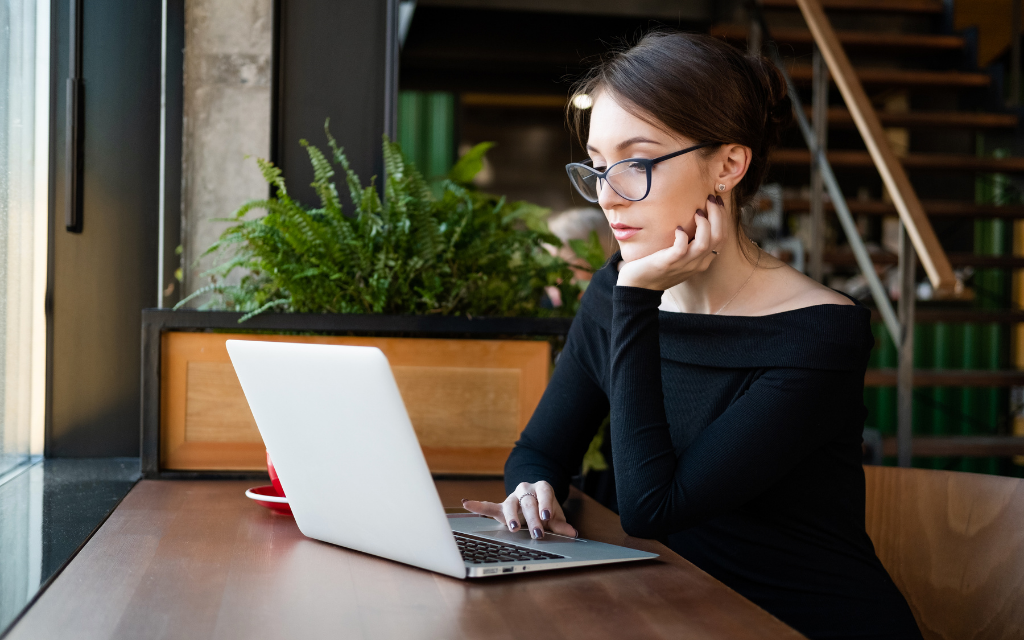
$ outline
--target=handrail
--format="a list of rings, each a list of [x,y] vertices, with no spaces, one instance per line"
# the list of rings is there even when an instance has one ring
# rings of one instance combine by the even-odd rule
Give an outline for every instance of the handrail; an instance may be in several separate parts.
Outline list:
[[[963,284],[956,279],[948,259],[937,238],[918,197],[903,167],[888,141],[877,116],[821,5],[820,0],[796,0],[802,14],[858,129],[862,136],[875,165],[888,190],[902,222],[937,295],[945,296],[962,292]]]
[[[757,2],[752,2],[751,7],[757,25],[765,41],[769,43],[769,54],[781,73],[787,85],[788,93],[793,104],[793,113],[812,156],[812,162],[817,165],[824,185],[829,193],[836,215],[847,236],[858,266],[865,279],[873,299],[892,340],[898,349],[903,343],[904,332],[888,294],[876,271],[872,260],[860,235],[850,210],[822,146],[808,120],[798,93],[771,36],[771,32]]]
[[[824,151],[820,146],[816,135],[804,112],[803,107],[792,80],[782,65],[781,59],[773,46],[771,53],[773,60],[779,67],[787,83],[798,125],[812,153],[812,160],[817,164],[825,186],[828,191],[837,217],[848,239],[857,264],[867,283],[873,299],[892,340],[897,347],[901,345],[903,333],[900,323],[889,296],[876,271],[872,259],[860,237],[858,229]],[[763,28],[766,36],[770,33]]]

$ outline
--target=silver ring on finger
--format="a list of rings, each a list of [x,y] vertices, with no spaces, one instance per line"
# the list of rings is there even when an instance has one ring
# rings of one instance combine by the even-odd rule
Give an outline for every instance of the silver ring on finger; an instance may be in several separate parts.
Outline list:
[[[539,501],[537,498],[536,494],[532,492],[528,492],[523,495],[518,497],[518,501],[520,506],[522,506],[521,502],[525,497],[529,496],[533,496],[535,500]]]

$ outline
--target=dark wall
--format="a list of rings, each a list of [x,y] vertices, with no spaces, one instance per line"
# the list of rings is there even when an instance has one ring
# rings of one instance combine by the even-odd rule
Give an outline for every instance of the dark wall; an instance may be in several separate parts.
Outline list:
[[[82,75],[84,83],[81,183],[82,233],[67,233],[64,224],[65,79],[68,75],[68,2],[53,2],[52,151],[50,268],[48,293],[50,387],[46,447],[48,456],[137,456],[139,449],[140,310],[156,304],[157,230],[158,211],[161,3],[91,0],[83,4],[82,43]]]
[[[401,53],[401,88],[410,90],[555,95],[566,95],[572,82],[611,48],[635,42],[647,31],[661,27],[689,31],[706,31],[712,16],[708,15],[706,20],[654,18],[637,16],[582,14],[486,9],[423,4],[417,6]]]
[[[491,168],[492,181],[480,185],[484,191],[505,195],[509,200],[525,200],[550,208],[556,212],[573,207],[589,207],[593,205],[582,199],[567,180],[564,166],[570,162],[579,162],[587,157],[585,150],[577,143],[566,127],[566,115],[563,107],[523,108],[463,104],[459,112],[461,146],[471,145],[490,140],[496,144],[487,154],[487,161]]]
[[[345,150],[352,167],[365,184],[375,174],[380,185],[383,171],[381,137],[386,132],[393,134],[394,79],[388,68],[397,69],[397,60],[390,55],[395,29],[395,0],[278,0],[276,10],[275,88],[276,92],[272,157],[284,172],[291,195],[310,205],[318,201],[309,185],[314,177],[307,153],[298,143],[301,138],[325,150],[324,122],[329,116],[331,134]]]

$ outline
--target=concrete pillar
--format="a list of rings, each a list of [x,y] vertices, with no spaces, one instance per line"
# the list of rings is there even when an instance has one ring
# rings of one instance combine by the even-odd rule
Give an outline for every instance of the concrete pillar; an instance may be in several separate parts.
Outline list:
[[[273,0],[185,0],[185,30],[182,171],[182,224],[184,295],[188,294],[209,283],[209,279],[199,275],[225,258],[216,255],[199,258],[229,224],[212,219],[228,217],[245,201],[268,196],[268,190],[254,159],[270,157],[272,84]]]

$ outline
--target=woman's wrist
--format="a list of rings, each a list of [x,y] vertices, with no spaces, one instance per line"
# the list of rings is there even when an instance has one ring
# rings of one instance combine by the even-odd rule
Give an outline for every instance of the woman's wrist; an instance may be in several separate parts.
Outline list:
[[[615,285],[618,287],[626,287],[644,289],[655,291],[662,291],[664,290],[643,282],[638,282],[627,279],[620,278]]]
[[[669,283],[666,278],[658,278],[656,273],[656,278],[651,278],[649,274],[643,269],[639,268],[630,268],[631,264],[627,263],[620,269],[616,283],[616,287],[628,287],[651,290],[652,291],[663,291],[679,283]]]
[[[626,287],[642,289],[653,291],[662,292],[680,283],[671,281],[667,278],[654,278],[644,277],[645,274],[626,271],[620,273],[616,283],[616,287]]]
[[[636,310],[656,309],[660,306],[663,295],[662,290],[620,284],[614,288],[612,299],[615,313],[625,313],[632,315]]]

